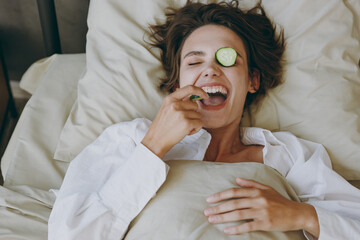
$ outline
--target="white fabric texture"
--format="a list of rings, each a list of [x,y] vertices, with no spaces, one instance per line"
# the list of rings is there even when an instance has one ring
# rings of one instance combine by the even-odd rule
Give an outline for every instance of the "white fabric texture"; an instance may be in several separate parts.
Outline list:
[[[31,94],[34,94],[37,88],[44,80],[47,76],[49,68],[52,70],[51,66],[54,67],[54,65],[61,68],[61,66],[58,62],[59,55],[55,54],[51,56],[37,61],[30,66],[26,71],[22,77],[20,83],[20,87],[24,90]],[[1,159],[1,171],[4,179],[6,178],[6,174],[16,150],[16,145],[21,132],[20,130],[25,123],[27,117],[21,116],[19,119],[13,132],[11,138]],[[73,61],[77,61],[76,55],[71,55],[70,59],[67,58],[62,56],[60,58],[65,61]],[[68,69],[67,72],[75,77],[79,77],[75,72],[71,72],[71,69]],[[28,115],[27,111],[24,111],[24,115]],[[80,68],[80,72],[84,71]],[[85,59],[85,55],[83,54],[83,55]],[[83,58],[83,63],[85,60]]]
[[[7,148],[1,162],[2,166],[2,172],[6,173],[4,186],[0,188],[0,240],[12,240],[46,240],[48,233],[48,220],[55,198],[54,194],[49,192],[49,188],[60,188],[68,163],[55,161],[53,156],[61,131],[70,112],[76,98],[77,83],[85,67],[85,54],[64,54],[52,56],[52,62],[45,72],[39,75],[33,75],[34,77],[43,76],[39,84],[25,107]],[[31,79],[28,73],[29,86],[33,86],[40,79]],[[40,72],[43,67],[37,63],[35,72]],[[9,166],[8,170],[4,171],[5,162]]]
[[[23,75],[20,82],[20,87],[29,93],[33,95],[36,90],[36,89],[43,79],[51,66],[58,55],[56,54],[46,58],[41,59],[33,63],[26,71]]]
[[[144,119],[136,119],[130,122],[119,123],[107,128],[101,136],[82,151],[70,165],[59,193],[49,220],[49,239],[69,239],[86,238],[117,239],[124,235],[130,223],[156,193],[165,180],[168,169],[166,164],[149,150],[140,143],[152,121]],[[244,128],[243,144],[259,144],[264,146],[263,153],[264,163],[278,170],[286,179],[294,189],[300,200],[315,206],[320,220],[320,239],[329,239],[325,236],[332,235],[332,239],[356,239],[360,237],[360,191],[350,185],[347,181],[331,170],[331,162],[322,145],[299,139],[287,132],[278,132],[274,133],[260,128]],[[203,129],[199,132],[186,138],[177,145],[165,156],[164,161],[169,160],[169,156],[177,159],[202,160],[212,136]],[[210,184],[211,176],[204,180],[204,185]],[[188,146],[198,151],[186,151]]]
[[[358,99],[360,92],[360,76],[358,64],[360,53],[359,41],[360,37],[359,24],[360,5],[358,1],[320,0],[315,2],[311,0],[301,1],[273,0],[264,0],[263,5],[269,16],[278,24],[284,28],[287,45],[285,57],[288,62],[285,67],[285,83],[271,91],[258,109],[252,108],[243,121],[243,126],[253,126],[273,130],[283,130],[292,132],[298,137],[323,144],[329,152],[335,170],[348,180],[360,180],[360,174],[360,133],[359,127],[360,103]],[[164,8],[168,6],[179,7],[187,1],[144,0],[130,1],[106,0],[92,0],[90,4],[88,19],[89,31],[87,35],[87,72],[79,83],[78,99],[62,132],[55,154],[55,159],[69,162],[86,146],[93,141],[107,127],[115,123],[141,117],[153,119],[162,101],[163,95],[157,90],[158,80],[163,74],[159,60],[159,49],[150,48],[144,41],[144,33],[149,23],[164,21]],[[241,0],[241,6],[249,7],[254,2]]]
[[[18,124],[15,130],[16,134],[12,137],[2,160],[6,159],[2,165],[8,167],[2,169],[5,177],[4,186],[26,185],[35,187],[40,189],[47,190],[56,186],[60,186],[68,164],[63,162],[57,162],[53,160],[54,151],[62,129],[64,125],[76,98],[77,88],[77,84],[85,68],[85,58],[84,54],[65,54],[54,57],[53,61],[33,95],[29,100],[25,107],[19,121],[23,124]]]

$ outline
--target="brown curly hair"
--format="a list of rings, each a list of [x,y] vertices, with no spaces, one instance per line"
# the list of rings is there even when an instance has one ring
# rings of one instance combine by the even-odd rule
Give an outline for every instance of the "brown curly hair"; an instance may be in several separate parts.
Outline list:
[[[266,14],[260,2],[250,10],[244,11],[239,8],[239,2],[234,0],[229,3],[225,2],[205,4],[201,3],[195,3],[190,0],[188,0],[185,6],[179,9],[167,8],[165,12],[166,20],[164,24],[154,25],[150,25],[150,37],[152,46],[160,48],[161,52],[161,60],[166,76],[162,81],[160,88],[172,92],[174,88],[179,82],[179,76],[182,46],[189,35],[198,28],[205,25],[212,24],[224,26],[235,32],[243,41],[245,47],[249,72],[248,73],[251,78],[254,72],[258,72],[260,76],[260,86],[256,93],[249,93],[246,98],[245,107],[264,96],[267,90],[275,87],[281,83],[283,71],[283,55],[285,48],[284,34],[282,28],[278,36],[276,33],[276,28]]]

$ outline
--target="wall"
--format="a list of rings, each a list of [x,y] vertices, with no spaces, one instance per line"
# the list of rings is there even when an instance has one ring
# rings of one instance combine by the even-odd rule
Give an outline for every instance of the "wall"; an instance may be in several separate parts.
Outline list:
[[[10,80],[20,80],[22,75],[31,64],[37,60],[46,57],[42,36],[40,20],[36,0],[0,0],[0,43],[3,50],[9,76]],[[81,53],[85,52],[86,33],[87,31],[86,19],[88,11],[89,0],[55,0],[55,5],[57,17],[62,53]]]

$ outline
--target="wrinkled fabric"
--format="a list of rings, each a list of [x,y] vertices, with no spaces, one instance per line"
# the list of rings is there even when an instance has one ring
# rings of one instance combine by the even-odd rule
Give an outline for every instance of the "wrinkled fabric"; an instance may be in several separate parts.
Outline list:
[[[59,192],[49,220],[49,239],[118,239],[123,237],[126,232],[131,221],[137,216],[166,180],[167,173],[169,168],[165,161],[174,159],[193,160],[202,160],[212,136],[203,129],[194,135],[188,136],[168,152],[163,161],[140,143],[151,123],[148,119],[136,119],[130,122],[118,123],[108,128],[91,144],[84,149],[71,163]],[[265,164],[277,170],[292,186],[301,201],[311,204],[315,207],[318,215],[320,227],[320,239],[339,239],[355,239],[360,237],[360,191],[351,185],[331,169],[331,161],[322,145],[300,139],[287,132],[278,132],[274,133],[260,128],[244,128],[242,134],[244,144],[256,144],[263,145],[263,158]],[[309,239],[314,239],[309,234],[305,233]]]

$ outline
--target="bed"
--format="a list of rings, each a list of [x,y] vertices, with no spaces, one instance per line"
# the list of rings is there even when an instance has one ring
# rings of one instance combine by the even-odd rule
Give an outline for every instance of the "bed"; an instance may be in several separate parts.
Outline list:
[[[24,109],[1,162],[4,184],[0,189],[0,239],[47,239],[47,222],[56,196],[48,190],[60,187],[68,165],[77,154],[106,128],[114,123],[141,117],[153,119],[165,95],[157,89],[158,80],[162,75],[158,50],[150,47],[143,41],[147,24],[164,20],[163,9],[168,6],[182,6],[186,1],[142,0],[133,1],[91,0],[89,9],[86,54],[57,54],[34,63],[23,76],[20,86],[33,95]],[[258,108],[251,108],[244,115],[243,126],[256,126],[275,131],[289,131],[299,137],[323,144],[329,153],[334,169],[354,186],[360,189],[360,74],[359,70],[360,46],[360,2],[355,0],[343,1],[334,0],[310,1],[295,1],[275,0],[263,2],[264,7],[270,17],[284,28],[287,41],[285,82],[270,92]],[[132,224],[128,239],[140,233],[139,227],[144,225],[144,219],[152,215],[151,209],[162,202],[160,197],[149,205],[141,215]],[[170,163],[174,170],[172,174],[185,171],[190,165]],[[158,195],[167,194],[176,175],[172,176]],[[218,176],[230,176],[229,170],[216,164]],[[297,239],[291,236],[268,236],[268,239]],[[183,178],[185,187],[194,177],[195,173]],[[230,177],[224,177],[224,184],[232,187]],[[247,8],[252,5],[252,1],[243,1],[242,7]],[[200,173],[198,181],[210,180]],[[187,229],[188,233],[197,232],[193,229]],[[290,188],[287,193],[292,194]]]

